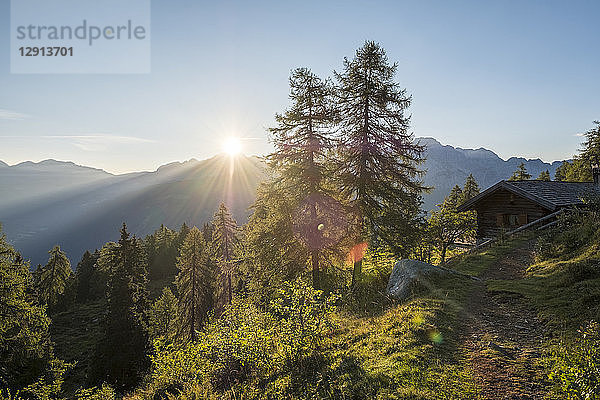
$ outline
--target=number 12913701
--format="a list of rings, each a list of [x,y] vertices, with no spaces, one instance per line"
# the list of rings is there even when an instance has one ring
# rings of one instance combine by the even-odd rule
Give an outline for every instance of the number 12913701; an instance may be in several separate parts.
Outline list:
[[[32,57],[43,56],[73,56],[73,47],[20,47],[19,50],[20,56]]]

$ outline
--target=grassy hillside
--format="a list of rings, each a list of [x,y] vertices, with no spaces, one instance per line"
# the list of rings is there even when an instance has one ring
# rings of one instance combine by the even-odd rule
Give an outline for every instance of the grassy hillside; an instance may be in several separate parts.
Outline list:
[[[366,260],[364,281],[352,294],[344,295],[319,331],[323,339],[294,365],[286,357],[288,331],[281,328],[286,322],[243,302],[236,306],[236,315],[225,323],[213,323],[208,327],[203,344],[176,350],[170,347],[156,347],[153,370],[141,388],[124,397],[138,399],[197,398],[236,398],[409,399],[486,399],[501,389],[508,395],[532,395],[553,398],[580,398],[581,393],[587,393],[590,399],[598,398],[597,367],[589,354],[599,355],[600,341],[597,328],[587,322],[600,318],[600,229],[590,218],[573,217],[553,231],[540,236],[526,236],[450,262],[450,267],[467,274],[480,277],[480,281],[453,274],[427,283],[406,302],[391,302],[383,294],[394,260]],[[101,303],[91,303],[57,315],[54,320],[53,334],[59,356],[70,361],[79,359],[81,364],[70,373],[66,383],[71,390],[84,385],[86,357],[97,333],[95,317],[101,313]],[[167,281],[152,283],[153,293],[158,293]],[[236,377],[227,383],[219,379],[232,374]],[[487,301],[495,310],[485,307]],[[582,338],[582,326],[587,336]]]

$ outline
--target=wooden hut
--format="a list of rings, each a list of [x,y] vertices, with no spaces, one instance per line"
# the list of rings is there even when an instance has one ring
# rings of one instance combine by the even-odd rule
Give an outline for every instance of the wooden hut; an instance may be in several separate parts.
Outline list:
[[[492,186],[473,198],[459,206],[458,211],[476,210],[477,214],[477,240],[481,241],[495,237],[503,231],[510,231],[564,208],[570,207],[583,206],[587,197],[600,195],[600,186],[597,175],[595,174],[595,183],[540,181],[535,180],[519,181],[502,181]]]

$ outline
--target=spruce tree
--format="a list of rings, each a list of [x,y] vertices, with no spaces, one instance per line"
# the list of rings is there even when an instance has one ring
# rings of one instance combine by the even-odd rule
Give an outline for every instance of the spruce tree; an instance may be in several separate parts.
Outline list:
[[[187,235],[190,231],[190,229],[186,223],[184,222],[180,228],[179,233],[178,231],[176,241],[177,257],[179,253],[181,247],[187,236]]]
[[[307,202],[307,218],[311,226],[305,234],[312,237],[300,238],[309,246],[313,283],[316,289],[319,285],[319,260],[321,256],[318,236],[323,234],[318,228],[320,223],[317,209],[319,196],[327,193],[325,187],[328,160],[327,151],[332,147],[331,132],[335,118],[335,114],[331,102],[331,88],[328,82],[322,80],[307,68],[298,68],[292,72],[290,79],[290,95],[291,105],[284,113],[275,115],[277,126],[270,129],[276,151],[268,156],[272,167],[276,172],[278,186],[288,193],[294,203]]]
[[[521,162],[517,169],[508,180],[510,181],[514,181],[527,180],[531,179],[531,176],[527,171],[525,164]]]
[[[153,337],[167,336],[173,334],[177,313],[177,299],[173,294],[170,288],[166,287],[163,290],[160,298],[155,301],[150,311],[150,332]]]
[[[600,160],[600,121],[594,121],[595,127],[589,130],[584,134],[585,140],[583,144],[583,147],[580,153],[580,157],[582,158],[590,165],[593,163],[598,163]]]
[[[59,246],[55,246],[49,252],[50,256],[48,262],[42,269],[39,278],[39,282],[38,289],[40,297],[43,302],[47,303],[50,308],[54,307],[58,302],[60,297],[65,291],[68,281],[72,274],[70,263],[65,253],[61,250]]]
[[[153,234],[146,238],[145,245],[148,255],[148,272],[149,278],[153,280],[162,279],[168,277],[173,277],[176,273],[176,260],[178,249],[178,233],[173,231],[162,224]]]
[[[546,171],[542,171],[536,180],[543,181],[551,181],[550,174],[548,170],[544,170]]]
[[[463,196],[463,191],[459,185],[455,185],[449,194],[445,199],[444,204],[445,207],[448,208],[456,209],[461,203]]]
[[[96,282],[95,282],[99,277],[97,276],[96,265],[99,256],[98,252],[91,253],[87,250],[83,255],[81,260],[77,265],[75,273],[75,280],[77,301],[84,303],[89,300],[95,298],[97,294],[94,289]]]
[[[232,278],[235,262],[234,257],[238,243],[238,228],[236,223],[225,204],[221,203],[213,218],[212,223],[214,227],[212,242],[212,248],[216,255],[222,279],[224,283],[224,288],[223,292],[227,304],[231,304],[232,298]]]
[[[122,389],[130,388],[136,385],[148,366],[148,359],[145,352],[149,349],[147,316],[148,304],[146,258],[141,242],[135,236],[131,238],[124,223],[118,244],[110,244],[103,249],[98,263],[109,270],[107,314],[103,323],[103,336],[99,344],[94,364],[93,375],[97,381],[107,381]]]
[[[179,334],[186,340],[196,341],[196,331],[200,329],[207,320],[209,311],[213,308],[213,291],[214,272],[210,267],[209,250],[201,232],[197,227],[193,227],[187,235],[182,245],[178,259],[177,265],[180,271],[176,278],[176,283],[179,296],[178,300]]]
[[[409,117],[404,114],[412,100],[394,79],[398,64],[390,64],[384,50],[376,42],[368,41],[356,51],[354,59],[344,61],[344,71],[336,74],[340,122],[339,129],[339,160],[337,171],[341,192],[350,199],[359,214],[360,224],[360,241],[368,240],[370,245],[381,243],[389,247],[398,255],[408,254],[411,245],[417,240],[418,224],[420,212],[422,185],[418,165],[422,160],[423,147],[413,142],[413,135],[409,131]],[[361,274],[362,259],[354,262],[353,282]]]
[[[480,189],[478,184],[472,174],[470,174],[466,179],[464,186],[462,190],[462,196],[461,203],[465,202],[476,196],[480,193]]]

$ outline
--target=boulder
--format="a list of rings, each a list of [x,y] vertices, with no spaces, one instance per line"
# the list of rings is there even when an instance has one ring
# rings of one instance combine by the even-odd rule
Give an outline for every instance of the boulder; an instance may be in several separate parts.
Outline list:
[[[391,297],[397,300],[404,300],[411,296],[413,292],[422,290],[431,287],[431,283],[432,279],[452,272],[449,269],[432,265],[421,261],[407,259],[403,259],[396,262],[392,272],[385,292]]]

